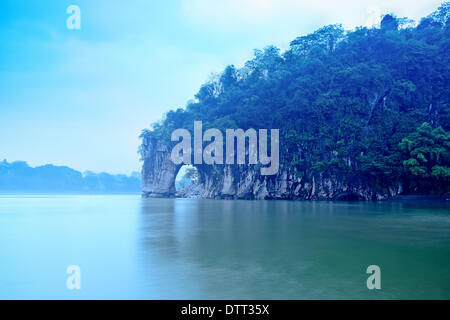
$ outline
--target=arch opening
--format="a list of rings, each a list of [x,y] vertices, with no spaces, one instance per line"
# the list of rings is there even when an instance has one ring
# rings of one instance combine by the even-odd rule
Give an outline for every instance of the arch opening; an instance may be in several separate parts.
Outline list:
[[[199,175],[198,171],[196,167],[191,165],[183,165],[178,171],[178,172],[175,179],[175,189],[178,196],[182,196],[187,193],[190,187],[191,187],[199,182]]]

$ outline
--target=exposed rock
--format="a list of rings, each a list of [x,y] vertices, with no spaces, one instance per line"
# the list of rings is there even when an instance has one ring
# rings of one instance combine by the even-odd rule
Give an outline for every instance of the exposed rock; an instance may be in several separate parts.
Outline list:
[[[161,197],[165,198],[175,197],[176,193],[175,184],[175,178],[181,166],[178,166],[173,163],[170,157],[171,150],[169,143],[148,136],[143,138],[143,142],[141,148],[141,155],[144,162],[142,170],[142,189],[144,197]]]
[[[142,188],[144,197],[176,197],[218,199],[253,199],[257,200],[268,199],[307,200],[382,200],[394,197],[402,193],[402,185],[392,186],[383,190],[368,186],[366,182],[359,180],[348,180],[344,178],[327,176],[323,174],[314,175],[310,177],[298,177],[281,163],[278,175],[270,176],[261,176],[259,165],[196,165],[199,175],[199,182],[181,189],[177,194],[175,188],[175,178],[181,166],[173,163],[170,157],[171,147],[170,143],[158,140],[147,136],[143,141],[142,150],[142,157],[144,162],[142,172]]]

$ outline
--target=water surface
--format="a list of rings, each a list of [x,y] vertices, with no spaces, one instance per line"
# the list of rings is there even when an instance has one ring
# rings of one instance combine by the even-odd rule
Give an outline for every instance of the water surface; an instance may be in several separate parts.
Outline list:
[[[138,195],[116,196],[0,196],[0,299],[278,299],[450,299],[450,204],[425,202],[384,202],[376,203],[352,202],[226,201],[179,199],[141,199]],[[371,291],[366,288],[366,268],[370,265],[381,266],[381,290]],[[68,290],[66,286],[66,267],[77,264],[81,269],[81,290]]]

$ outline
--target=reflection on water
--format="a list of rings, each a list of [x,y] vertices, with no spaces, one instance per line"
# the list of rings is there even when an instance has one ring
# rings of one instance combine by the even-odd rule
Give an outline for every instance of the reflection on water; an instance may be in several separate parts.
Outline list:
[[[259,298],[263,299],[280,298],[405,298],[449,297],[450,283],[447,271],[450,266],[450,217],[447,204],[366,203],[297,202],[279,201],[217,201],[178,199],[174,200],[143,200],[141,210],[141,235],[149,266],[154,261],[160,266],[152,266],[159,270],[158,278],[176,298]],[[365,270],[371,263],[382,266],[384,289],[379,292],[369,292],[365,286],[366,275]],[[149,283],[156,278],[154,274],[149,276]]]
[[[261,201],[223,201],[184,199],[141,199],[137,196],[74,196],[18,197],[2,196],[0,202],[0,298],[81,298],[196,299],[358,299],[450,298],[450,205],[446,203],[418,203],[394,202],[372,203]],[[70,292],[65,286],[65,268],[71,264],[80,265],[82,272],[82,290]],[[373,292],[366,288],[366,267],[373,264],[380,265],[382,274],[382,290]]]

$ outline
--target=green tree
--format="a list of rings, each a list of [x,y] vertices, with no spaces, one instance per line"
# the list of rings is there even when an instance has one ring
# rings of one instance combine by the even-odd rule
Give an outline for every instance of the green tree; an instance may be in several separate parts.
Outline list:
[[[397,18],[393,15],[388,14],[384,16],[381,22],[381,29],[384,30],[397,30],[399,26],[399,24]]]
[[[193,167],[189,167],[188,169],[187,167],[184,177],[185,178],[194,182],[198,181],[198,177],[199,178],[197,169]]]
[[[419,178],[422,183],[426,182],[422,187],[431,188],[438,192],[448,192],[448,186],[450,175],[450,132],[446,132],[441,126],[433,130],[430,124],[425,122],[413,133],[401,141],[400,148],[406,157],[403,164],[408,171],[415,177]]]

